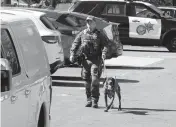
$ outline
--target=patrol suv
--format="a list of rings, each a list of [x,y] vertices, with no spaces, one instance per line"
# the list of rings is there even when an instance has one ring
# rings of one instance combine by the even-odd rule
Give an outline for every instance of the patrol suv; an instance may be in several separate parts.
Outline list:
[[[1,11],[0,16],[1,39],[0,44],[1,51],[0,66],[1,81],[0,85],[1,93],[0,97],[1,109],[1,127],[50,127],[50,111],[52,95],[52,81],[50,72],[50,68],[46,51],[43,43],[37,28],[34,23],[30,19],[8,13],[2,13]]]
[[[156,45],[160,46],[161,45],[167,47],[167,49],[171,52],[176,52],[176,19],[173,18],[169,16],[165,16],[162,11],[153,5],[145,2],[137,1],[129,2],[131,1],[115,0],[80,0],[76,2],[69,8],[69,11],[75,12],[79,12],[91,15],[105,19],[111,22],[119,23],[119,28],[120,38],[123,44],[138,45]],[[144,14],[146,12],[149,14]]]

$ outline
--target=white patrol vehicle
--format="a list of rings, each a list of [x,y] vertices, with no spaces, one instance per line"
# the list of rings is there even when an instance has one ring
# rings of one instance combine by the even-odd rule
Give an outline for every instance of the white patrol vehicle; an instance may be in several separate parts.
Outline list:
[[[75,12],[79,12],[91,15],[105,19],[111,22],[119,23],[119,27],[120,39],[121,40],[123,44],[138,45],[160,45],[168,47],[166,48],[171,52],[176,52],[176,19],[172,18],[173,17],[163,15],[163,12],[155,6],[151,4],[144,2],[137,1],[111,0],[79,0],[73,4],[74,5],[69,8],[69,11]]]
[[[27,17],[31,19],[34,23],[36,26],[43,41],[47,54],[50,66],[50,71],[52,75],[56,71],[63,66],[64,62],[64,54],[62,45],[61,41],[60,32],[56,30],[52,24],[49,20],[45,15],[45,13],[34,11],[27,10],[23,9],[18,9],[12,8],[8,10],[8,8],[2,8],[0,11],[0,12],[4,12],[14,14],[23,17]]]
[[[50,127],[50,113],[52,86],[50,70],[50,65],[49,67],[48,58],[45,49],[44,45],[37,29],[33,22],[29,19],[18,16],[12,14],[4,13],[0,13],[0,17],[1,23],[0,22],[1,32],[1,42],[0,40],[1,48],[1,56],[0,61],[1,69],[0,67],[1,77],[1,123],[1,127]]]

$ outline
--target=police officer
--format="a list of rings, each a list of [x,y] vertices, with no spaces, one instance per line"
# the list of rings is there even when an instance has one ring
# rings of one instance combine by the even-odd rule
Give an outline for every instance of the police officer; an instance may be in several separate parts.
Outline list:
[[[72,45],[70,52],[70,61],[74,63],[75,62],[76,54],[79,51],[77,50],[81,50],[81,54],[83,54],[84,58],[82,61],[82,70],[81,75],[85,85],[87,98],[87,102],[86,107],[89,107],[98,108],[98,102],[100,94],[99,91],[99,80],[101,75],[102,69],[102,58],[105,59],[106,57],[107,52],[108,48],[108,39],[106,35],[103,32],[96,29],[96,24],[95,19],[93,16],[89,16],[86,20],[87,24],[87,29],[84,30],[79,33],[76,37]]]

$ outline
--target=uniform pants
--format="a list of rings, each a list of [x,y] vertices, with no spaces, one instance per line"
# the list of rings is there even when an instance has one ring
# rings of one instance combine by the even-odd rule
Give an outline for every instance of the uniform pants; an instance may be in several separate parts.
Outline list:
[[[100,94],[99,91],[99,85],[100,87],[99,81],[101,76],[102,70],[102,68],[101,63],[102,63],[101,59],[87,60],[89,59],[82,61],[83,69],[82,67],[82,72],[81,74],[84,81],[84,84],[86,89],[87,101],[89,102],[91,101],[98,102]]]

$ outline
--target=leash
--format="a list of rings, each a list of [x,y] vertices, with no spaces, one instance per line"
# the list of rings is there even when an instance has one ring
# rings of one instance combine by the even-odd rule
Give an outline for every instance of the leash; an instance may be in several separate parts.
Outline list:
[[[103,87],[106,88],[106,82],[108,79],[107,72],[105,64],[105,59],[102,58],[103,66],[103,71],[104,77],[103,75],[104,78]]]
[[[107,78],[108,78],[107,74],[107,70],[105,65],[105,61],[102,57],[103,63],[103,69],[104,77]],[[115,80],[116,80],[116,76],[115,75]],[[116,81],[115,81],[115,82],[116,82]]]
[[[103,62],[103,69],[104,77],[107,78],[107,72],[105,64],[105,59],[102,58]]]

